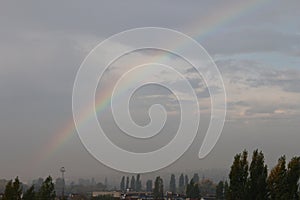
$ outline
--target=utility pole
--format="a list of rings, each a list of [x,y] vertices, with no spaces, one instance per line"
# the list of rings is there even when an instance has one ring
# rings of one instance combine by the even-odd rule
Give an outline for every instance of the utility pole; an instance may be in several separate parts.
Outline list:
[[[62,199],[64,200],[64,196],[65,184],[65,180],[64,175],[65,171],[66,171],[64,167],[61,167],[60,171],[62,174],[63,187],[62,188]]]

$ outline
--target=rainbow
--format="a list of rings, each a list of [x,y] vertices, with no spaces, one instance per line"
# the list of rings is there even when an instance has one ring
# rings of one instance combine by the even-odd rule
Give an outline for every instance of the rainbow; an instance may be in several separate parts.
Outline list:
[[[229,5],[221,10],[216,9],[216,11],[202,20],[206,23],[201,24],[201,30],[200,30],[200,25],[196,23],[189,26],[194,28],[189,30],[187,34],[198,41],[217,32],[219,30],[226,25],[236,20],[245,15],[249,14],[254,11],[263,6],[272,0],[256,0],[254,1],[239,1],[234,5]],[[74,136],[76,132],[76,128],[72,117],[63,127],[63,128],[54,133],[52,138],[44,148],[40,151],[38,156],[34,157],[34,160],[41,163],[46,159],[48,159],[58,151],[65,144]],[[100,94],[102,95],[96,97],[96,105],[91,105],[83,112],[80,121],[82,125],[89,119],[95,108],[97,113],[103,112],[110,104],[111,96],[110,90],[107,90]],[[177,44],[174,48],[182,48],[182,44]],[[158,60],[165,55],[160,55],[157,59]]]

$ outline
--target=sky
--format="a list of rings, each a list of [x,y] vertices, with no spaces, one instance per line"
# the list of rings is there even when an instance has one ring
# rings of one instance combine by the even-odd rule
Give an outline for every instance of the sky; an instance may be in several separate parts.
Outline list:
[[[113,63],[111,68],[100,82],[97,91],[100,99],[105,88],[109,88],[125,71],[119,70],[151,59],[155,56],[160,56],[157,61],[167,58],[167,62],[183,73],[188,78],[196,92],[203,115],[200,123],[201,129],[190,149],[178,160],[170,166],[155,173],[188,171],[202,169],[228,169],[235,154],[245,149],[252,151],[258,148],[265,153],[267,163],[270,169],[283,154],[289,158],[299,154],[300,128],[300,34],[299,12],[300,2],[296,0],[281,1],[257,0],[252,2],[232,0],[228,1],[137,1],[123,1],[1,1],[0,12],[0,133],[0,177],[9,179],[18,176],[26,180],[49,175],[60,176],[59,170],[62,165],[67,169],[66,176],[69,179],[80,177],[103,177],[109,174],[122,174],[103,165],[91,156],[81,142],[74,127],[72,111],[72,92],[76,74],[83,60],[94,47],[110,36],[129,29],[144,27],[162,27],[176,30],[188,35],[202,45],[215,62],[222,76],[227,97],[227,113],[223,131],[215,147],[206,158],[199,160],[197,156],[207,126],[211,108],[210,97],[202,78],[195,78],[195,74],[190,65],[174,55],[158,50],[141,50],[122,57]],[[159,103],[165,106],[169,117],[162,132],[148,141],[136,141],[123,134],[115,123],[108,108],[97,114],[99,122],[108,133],[108,137],[116,144],[128,150],[140,152],[150,151],[163,146],[174,137],[180,119],[178,103],[173,95],[167,90],[156,85],[150,85],[137,90],[130,102],[130,111],[137,124],[146,125],[149,121],[148,110],[151,105]],[[166,80],[170,78],[174,86],[180,82],[163,73],[159,79]],[[117,43],[112,45],[108,52],[127,45]]]

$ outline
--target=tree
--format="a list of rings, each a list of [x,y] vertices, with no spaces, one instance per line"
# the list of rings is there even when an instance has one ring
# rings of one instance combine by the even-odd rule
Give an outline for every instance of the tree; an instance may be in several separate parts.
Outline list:
[[[142,184],[140,178],[140,174],[137,174],[136,183],[136,190],[137,192],[141,191],[142,187]]]
[[[256,149],[253,153],[252,159],[249,170],[249,177],[248,184],[249,188],[248,195],[249,199],[259,200],[263,200],[267,198],[267,165],[264,164],[264,156],[262,152],[258,152]]]
[[[195,184],[193,179],[192,178],[190,182],[187,186],[186,193],[187,198],[194,199],[199,199],[200,197],[199,185],[196,182]]]
[[[130,188],[133,190],[137,189],[136,188],[136,183],[135,178],[136,177],[132,176],[130,184]]]
[[[199,183],[199,179],[200,181],[198,173],[194,173],[193,178],[194,183]]]
[[[229,185],[227,181],[225,181],[224,186],[224,198],[226,199],[230,199],[229,196]]]
[[[186,196],[187,198],[191,198],[192,191],[194,183],[192,178],[189,184],[187,184],[186,189]]]
[[[195,183],[191,198],[194,199],[200,199],[200,197],[199,184],[197,183]]]
[[[3,200],[21,200],[22,192],[22,185],[17,176],[14,181],[14,183],[12,180],[7,183],[4,193]]]
[[[155,180],[153,193],[154,199],[163,199],[164,197],[164,190],[163,179],[159,176],[155,178],[157,179]]]
[[[291,200],[300,200],[299,195],[298,193],[300,172],[300,157],[293,157],[289,163],[288,166],[286,176],[287,194],[287,198]]]
[[[185,185],[186,187],[189,183],[189,180],[188,175],[185,175]]]
[[[126,180],[126,189],[129,189],[129,177],[127,175]]]
[[[34,186],[33,184],[24,194],[22,199],[25,200],[35,200],[36,199],[36,195],[34,189],[35,191]]]
[[[271,200],[285,199],[285,194],[287,190],[285,183],[287,182],[285,181],[286,175],[286,160],[285,156],[281,156],[283,157],[280,157],[277,164],[271,171],[267,180],[269,192],[269,196]]]
[[[50,176],[49,175],[43,183],[41,187],[38,192],[38,198],[36,199],[43,200],[45,199],[50,200],[54,200],[56,196],[56,194],[54,188],[54,184],[52,180],[52,177]]]
[[[238,154],[234,157],[234,161],[231,167],[231,170],[229,175],[230,185],[229,184],[228,198],[231,200],[243,200],[247,199],[247,195],[248,187],[247,189],[248,173],[248,163],[247,158],[248,154],[246,150],[244,150],[242,154]]]
[[[170,185],[169,186],[170,192],[174,193],[172,194],[176,193],[176,182],[175,175],[173,174],[171,174]]]
[[[121,181],[120,184],[120,189],[121,191],[125,191],[125,176],[123,176]]]
[[[216,189],[216,199],[219,200],[224,200],[225,198],[224,190],[225,192],[224,187],[224,182],[222,181],[220,181],[217,186]]]
[[[184,189],[184,184],[185,186],[184,181],[184,176],[182,173],[179,178],[178,189],[179,187],[179,193],[183,193]]]
[[[12,184],[12,180],[11,180],[6,184],[4,193],[3,198],[3,200],[8,200],[13,199],[14,193]]]
[[[148,192],[152,192],[153,185],[152,180],[147,180],[146,185],[146,191]]]
[[[207,196],[207,195],[215,193],[216,189],[216,185],[209,179],[207,179],[203,178],[200,182],[199,185],[199,189],[201,197],[202,196]]]

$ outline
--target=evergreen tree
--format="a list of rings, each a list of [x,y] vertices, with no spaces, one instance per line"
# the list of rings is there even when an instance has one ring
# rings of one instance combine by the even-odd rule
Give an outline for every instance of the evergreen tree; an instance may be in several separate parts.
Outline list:
[[[132,176],[130,184],[130,188],[133,190],[137,189],[136,188],[136,183],[135,178],[136,177]]]
[[[12,180],[11,180],[6,184],[4,193],[3,198],[3,200],[12,200],[10,199],[14,200],[14,192]]]
[[[232,167],[231,165],[231,170],[229,176],[230,182],[228,194],[228,199],[233,200],[246,200],[248,196],[247,191],[248,193],[248,187],[247,189],[248,183],[247,184],[248,178],[248,163],[247,159],[248,153],[244,150],[242,154],[238,154],[234,157],[234,161]]]
[[[120,189],[121,191],[125,191],[125,176],[123,176],[120,183]]]
[[[170,193],[171,191],[174,195],[176,192],[176,182],[175,175],[173,174],[171,174],[170,185],[169,184]]]
[[[279,200],[287,198],[285,197],[287,189],[286,182],[286,172],[287,174],[286,165],[286,160],[285,156],[281,156],[283,157],[279,158],[277,165],[272,169],[269,175],[267,180],[269,192],[269,198],[272,200]]]
[[[287,194],[288,196],[286,197],[290,200],[300,200],[298,191],[299,187],[300,169],[300,157],[293,157],[289,163],[288,166],[286,176]]]
[[[194,186],[191,198],[194,199],[200,199],[200,194],[199,185],[197,182]]]
[[[248,184],[249,188],[248,195],[249,199],[258,200],[265,200],[267,197],[267,167],[264,163],[264,156],[262,152],[258,152],[258,150],[253,151],[252,161],[250,165],[249,171],[249,175],[250,173]]]
[[[34,189],[34,185],[32,185],[24,194],[22,199],[25,200],[35,200],[36,199],[36,195]]]
[[[200,181],[198,173],[194,173],[193,178],[194,183],[199,183],[199,179]]]
[[[20,182],[18,177],[16,177],[14,181],[14,183],[12,180],[7,183],[4,193],[3,200],[21,200],[22,192],[22,186],[21,182]]]
[[[178,185],[179,189],[179,193],[183,193],[184,189],[184,176],[182,173],[179,178],[179,181]]]
[[[148,192],[152,192],[153,185],[152,180],[147,180],[146,185],[146,191]]]
[[[163,199],[164,197],[164,190],[163,181],[161,177],[159,175],[155,180],[153,193],[154,199]]]
[[[216,187],[216,199],[219,200],[223,200],[225,199],[224,190],[225,192],[224,187],[224,182],[222,181],[220,181]]]
[[[46,200],[44,199],[50,200],[54,200],[56,196],[56,194],[54,188],[54,184],[52,180],[52,177],[50,176],[49,175],[43,183],[41,187],[38,192],[38,198],[36,199],[41,200]]]
[[[137,192],[141,191],[142,187],[142,184],[140,178],[140,174],[137,174],[136,183],[136,190]]]
[[[191,198],[193,186],[194,184],[193,180],[192,178],[189,184],[187,184],[186,189],[186,196],[187,198]]]
[[[196,183],[194,183],[194,179],[191,179],[190,183],[187,185],[186,194],[187,198],[194,199],[199,199],[200,197],[199,185]]]
[[[186,187],[189,183],[189,180],[188,175],[185,175],[185,185]]]
[[[127,175],[126,180],[126,189],[129,189],[129,177]]]
[[[226,199],[230,199],[229,196],[229,185],[227,181],[225,181],[224,186],[224,198]]]

